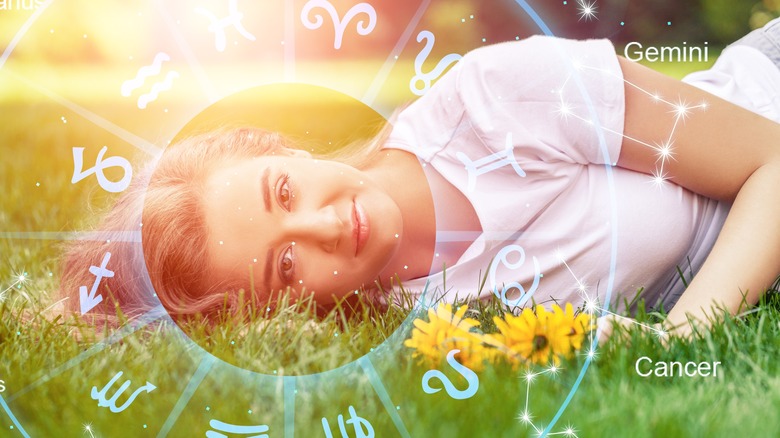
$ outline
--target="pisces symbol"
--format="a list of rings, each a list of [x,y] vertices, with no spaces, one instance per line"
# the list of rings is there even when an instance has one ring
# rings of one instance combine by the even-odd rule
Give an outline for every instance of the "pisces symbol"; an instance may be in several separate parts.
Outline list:
[[[135,390],[124,404],[118,407],[116,406],[116,402],[119,396],[130,386],[131,382],[130,380],[125,381],[111,398],[107,400],[106,395],[107,392],[124,373],[120,371],[104,386],[102,390],[98,391],[97,387],[93,387],[91,391],[91,398],[98,401],[98,407],[108,407],[114,413],[118,413],[123,411],[129,407],[142,391],[149,393],[156,389],[156,386],[147,381],[145,385]]]

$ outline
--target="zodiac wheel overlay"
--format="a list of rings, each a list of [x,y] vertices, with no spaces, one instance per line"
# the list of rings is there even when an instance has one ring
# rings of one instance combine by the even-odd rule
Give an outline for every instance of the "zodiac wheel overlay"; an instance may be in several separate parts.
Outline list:
[[[231,115],[229,107],[261,97],[282,106],[285,92],[316,101],[320,95],[340,96],[366,111],[363,120],[389,118],[397,106],[422,95],[467,52],[487,44],[525,38],[533,34],[553,34],[540,12],[524,0],[499,1],[474,11],[457,2],[417,0],[390,7],[375,1],[288,0],[253,4],[245,0],[146,2],[130,5],[96,5],[71,25],[63,18],[76,14],[65,2],[52,0],[37,5],[0,57],[0,82],[5,98],[26,92],[59,109],[24,130],[43,130],[28,150],[13,153],[21,172],[9,188],[24,193],[37,228],[16,227],[0,230],[1,235],[21,248],[29,242],[58,248],[63,241],[101,239],[106,236],[83,231],[96,221],[89,208],[105,206],[128,188],[141,169],[136,163],[157,159],[181,133],[195,130],[190,123],[207,112],[211,128],[241,122],[241,110]],[[479,376],[450,357],[439,372],[415,376],[418,395],[395,391],[398,382],[411,377],[396,373],[391,362],[411,330],[413,319],[432,305],[423,295],[400,328],[357,360],[320,373],[296,376],[284,375],[276,369],[244,369],[194,343],[174,325],[161,304],[80,350],[50,363],[34,364],[26,381],[0,394],[3,409],[2,436],[51,436],[54,431],[39,425],[38,412],[56,411],[64,419],[75,406],[86,407],[94,415],[76,420],[82,427],[59,430],[62,436],[242,436],[263,437],[324,436],[328,437],[429,436],[417,429],[415,417],[435,415],[438,403],[461,403],[459,409],[487,416],[491,412],[489,388],[480,385]],[[530,381],[541,372],[512,383],[514,397],[494,403],[513,404],[520,417],[512,420],[519,434],[575,433],[558,422],[570,403],[593,358],[596,346],[593,338],[575,381],[556,387],[561,396],[550,418],[527,419]],[[106,298],[100,290],[101,279],[112,276],[117,255],[106,252],[100,264],[85,264],[95,281],[79,288],[79,311],[86,316]],[[35,204],[40,192],[65,185],[75,193],[69,202],[84,202],[84,217],[59,217],[42,213],[57,206]],[[171,344],[164,358],[143,353],[145,327],[171,327],[164,338]],[[71,49],[84,67],[76,73],[78,88],[58,77],[55,67],[69,62]],[[128,361],[160,370],[176,369],[177,374],[153,382],[137,371],[125,371]],[[26,69],[20,59],[31,51],[28,47],[51,46],[38,69]],[[603,301],[610,302],[617,235],[612,227],[610,258],[604,261],[610,273],[609,284],[602,286]],[[574,2],[567,11],[577,22],[595,14],[595,4]],[[111,238],[141,246],[140,224],[136,229],[112,230]],[[36,156],[55,156],[57,171],[36,170]],[[86,375],[92,384],[57,393],[76,374]],[[116,430],[111,427],[117,416],[131,417],[134,430]],[[88,68],[90,62],[98,63],[99,53],[111,53],[110,68]],[[457,434],[458,422],[441,424],[441,430]],[[251,118],[267,118],[277,110],[266,107]],[[326,129],[315,136],[320,144],[334,134]],[[338,394],[339,404],[329,405],[329,398]],[[585,89],[576,90],[590,103]],[[294,129],[307,134],[305,124]],[[602,133],[599,148],[606,149]]]

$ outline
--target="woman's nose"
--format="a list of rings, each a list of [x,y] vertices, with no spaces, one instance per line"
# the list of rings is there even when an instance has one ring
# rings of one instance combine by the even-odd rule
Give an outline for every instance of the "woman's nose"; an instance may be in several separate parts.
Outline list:
[[[317,245],[327,252],[331,252],[335,251],[344,232],[345,224],[338,216],[335,207],[329,205],[316,210],[300,211],[291,222],[291,231],[293,235],[293,239],[304,240],[308,240]]]

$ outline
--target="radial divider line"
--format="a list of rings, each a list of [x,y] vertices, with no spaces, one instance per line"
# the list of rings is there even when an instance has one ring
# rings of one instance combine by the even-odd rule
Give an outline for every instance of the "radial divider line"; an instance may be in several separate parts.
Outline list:
[[[294,0],[285,0],[285,20],[284,43],[284,79],[288,82],[294,82],[296,77],[295,40],[295,13]]]
[[[55,232],[43,231],[41,232],[0,232],[0,239],[41,240],[74,240],[101,241],[105,240],[108,235],[112,241],[123,242],[142,243],[141,231],[109,231],[69,232]]]
[[[91,347],[86,351],[71,359],[66,362],[31,384],[10,396],[8,400],[10,402],[16,399],[64,372],[70,369],[94,355],[102,351],[109,346],[130,335],[138,330],[163,317],[167,316],[167,312],[160,304],[147,313],[132,321],[121,328],[107,338]]]
[[[103,118],[81,106],[37,84],[26,78],[6,69],[5,73],[22,83],[81,116],[101,128],[119,138],[138,149],[154,157],[158,157],[162,153],[162,149],[148,141]]]
[[[0,56],[0,68],[1,70],[15,48],[32,25],[52,3],[52,0],[47,0],[38,7],[25,22],[20,29],[14,36]]]
[[[367,92],[364,95],[361,101],[367,105],[371,106],[388,77],[392,68],[397,61],[396,57],[398,57],[407,44],[411,36],[431,2],[431,0],[423,0],[396,44],[388,56],[385,62],[375,77]]]
[[[294,438],[295,401],[296,383],[296,377],[292,376],[283,376],[284,398],[284,434],[285,438]]]
[[[172,18],[165,7],[160,0],[155,0],[154,5],[162,17],[176,44],[182,53],[210,104],[214,103],[219,100],[217,91],[196,56],[190,45],[178,30]]]
[[[0,404],[6,412],[17,429],[25,438],[30,438],[29,434],[25,431],[18,420],[10,409],[10,408],[5,401],[1,395],[0,398]]]
[[[366,356],[359,358],[358,362],[368,377],[370,382],[396,427],[396,428],[403,438],[411,438],[411,437],[390,398],[379,376],[370,360]]]
[[[204,353],[204,356],[195,372],[189,381],[171,412],[166,420],[157,436],[159,438],[166,437],[175,424],[183,410],[189,402],[197,389],[212,367],[215,362],[215,357],[208,353]]]

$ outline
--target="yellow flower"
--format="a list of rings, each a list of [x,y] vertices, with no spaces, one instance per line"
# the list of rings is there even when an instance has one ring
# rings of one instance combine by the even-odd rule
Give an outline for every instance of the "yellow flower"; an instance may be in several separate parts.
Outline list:
[[[589,332],[594,329],[595,319],[588,313],[582,312],[575,316],[574,313],[572,303],[567,303],[564,310],[556,305],[553,306],[553,310],[556,314],[560,314],[561,321],[570,327],[570,331],[569,338],[573,349],[577,350],[581,349],[585,336]]]
[[[500,332],[490,337],[492,343],[505,352],[509,362],[515,365],[528,361],[536,364],[559,363],[561,357],[568,357],[572,350],[571,336],[572,332],[572,325],[569,321],[568,314],[554,304],[553,312],[549,312],[542,306],[536,306],[536,313],[529,308],[524,308],[520,315],[516,316],[509,314],[505,315],[505,320],[495,316],[494,321]],[[573,321],[573,312],[571,316]]]
[[[405,346],[415,349],[413,356],[433,367],[437,367],[450,350],[455,349],[461,350],[455,357],[462,364],[473,370],[480,370],[486,358],[489,358],[491,348],[487,348],[482,345],[482,339],[479,334],[471,332],[471,329],[479,326],[479,322],[471,318],[463,318],[469,307],[463,305],[453,314],[451,304],[440,304],[435,308],[428,308],[429,322],[419,319],[415,320],[411,338],[404,342]]]

